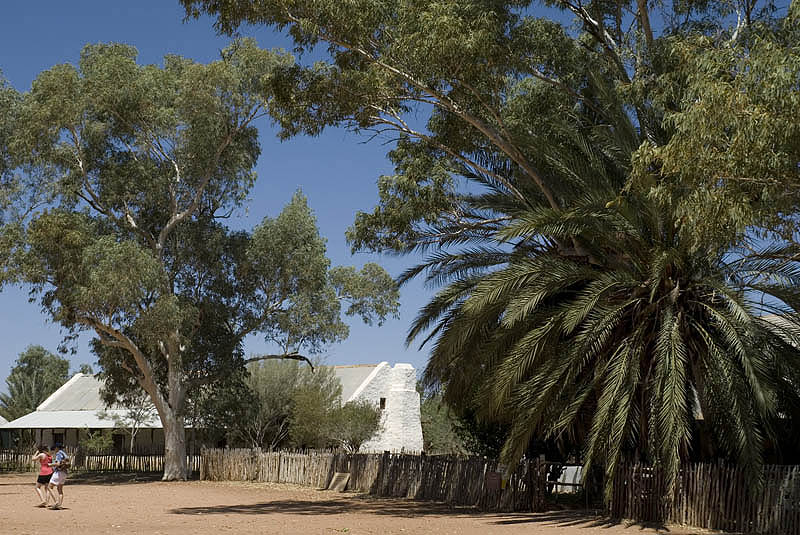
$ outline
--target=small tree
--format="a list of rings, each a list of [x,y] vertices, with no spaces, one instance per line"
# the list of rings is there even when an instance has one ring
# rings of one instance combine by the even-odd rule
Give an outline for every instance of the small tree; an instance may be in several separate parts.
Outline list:
[[[366,400],[357,400],[346,403],[332,412],[328,428],[330,438],[350,453],[357,453],[363,444],[372,438],[382,428],[381,417],[382,412],[378,407]]]
[[[231,426],[231,437],[254,447],[262,447],[273,450],[285,443],[289,436],[292,416],[296,409],[296,402],[299,398],[304,426],[319,428],[339,397],[341,388],[330,367],[313,368],[297,362],[277,361],[251,363],[248,367],[248,374],[244,381],[249,397],[247,401],[239,401],[244,408]],[[319,444],[319,437],[309,428],[310,434],[294,432],[296,436],[315,445]]]
[[[331,439],[332,429],[335,425],[333,421],[333,417],[340,394],[340,388],[333,392],[315,387],[307,384],[299,387],[292,393],[292,411],[289,421],[289,443],[293,446],[301,448],[324,448],[332,445]]]
[[[109,429],[97,430],[93,432],[86,429],[80,434],[82,435],[79,441],[79,445],[89,453],[99,454],[109,452],[113,446],[113,442],[112,431]]]
[[[437,392],[429,395],[423,395],[420,411],[423,438],[424,450],[429,453],[463,454],[468,452],[463,440],[458,431],[459,421],[451,410],[443,401],[441,393]]]
[[[115,428],[120,430],[129,436],[129,452],[133,453],[135,439],[139,431],[143,426],[152,422],[156,419],[157,413],[148,395],[143,390],[139,389],[126,393],[121,400],[121,404],[125,409],[124,414],[112,413],[106,410],[100,411],[98,415],[100,419],[107,419],[113,421]]]

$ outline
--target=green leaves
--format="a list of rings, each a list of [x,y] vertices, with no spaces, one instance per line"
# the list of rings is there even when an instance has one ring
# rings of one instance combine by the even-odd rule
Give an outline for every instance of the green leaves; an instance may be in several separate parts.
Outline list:
[[[39,75],[30,91],[20,97],[0,84],[0,121],[0,249],[3,259],[0,283],[30,283],[50,315],[70,332],[93,330],[97,337],[93,342],[111,397],[143,389],[157,408],[168,437],[178,437],[173,452],[185,447],[182,437],[187,398],[221,378],[233,376],[243,367],[243,339],[250,334],[261,334],[287,351],[316,353],[348,336],[348,329],[341,317],[341,300],[349,300],[349,314],[380,323],[389,314],[396,314],[398,294],[389,276],[375,264],[358,271],[341,268],[333,273],[315,219],[300,192],[275,219],[267,217],[252,233],[231,231],[219,222],[245,201],[256,178],[252,170],[260,153],[254,121],[295,107],[289,86],[299,77],[291,55],[260,50],[252,40],[236,40],[222,52],[220,60],[205,65],[175,56],[166,56],[163,66],[137,64],[135,48],[116,43],[85,46],[77,66],[59,65]],[[167,469],[168,477],[182,477],[181,466]]]
[[[399,303],[399,291],[393,279],[382,267],[374,263],[367,263],[359,272],[353,267],[338,267],[331,269],[330,274],[331,283],[336,290],[337,295],[349,304],[345,313],[349,316],[360,316],[365,323],[369,325],[377,323],[380,327],[388,316],[398,317]]]
[[[351,453],[357,453],[362,445],[379,432],[382,426],[381,421],[382,412],[380,408],[367,400],[349,401],[332,411],[330,426],[330,438],[344,447],[345,450]]]
[[[32,345],[25,349],[17,358],[6,381],[8,394],[0,393],[0,415],[10,421],[34,411],[48,397],[66,382],[69,377],[69,361],[52,353],[37,345]]]
[[[484,422],[511,424],[502,455],[512,463],[528,452],[533,440],[551,440],[567,451],[580,446],[586,467],[602,466],[608,497],[621,459],[644,459],[665,469],[669,493],[675,483],[681,460],[687,458],[693,430],[698,427],[721,438],[713,443],[719,453],[738,460],[757,484],[765,439],[778,424],[776,407],[794,404],[797,394],[786,394],[786,372],[776,373],[782,366],[796,367],[800,353],[784,341],[783,335],[755,318],[772,309],[771,299],[794,303],[797,292],[785,254],[755,253],[747,260],[726,261],[726,241],[698,246],[693,236],[681,233],[679,206],[655,196],[624,195],[611,206],[601,200],[612,184],[622,184],[629,168],[619,153],[627,149],[596,139],[588,146],[576,135],[576,144],[589,155],[582,163],[567,150],[558,163],[575,183],[583,183],[582,194],[561,211],[535,208],[510,210],[499,202],[493,213],[506,216],[495,233],[485,236],[483,248],[431,255],[431,260],[409,274],[427,272],[427,280],[445,286],[421,312],[411,329],[410,340],[430,330],[431,358],[425,376],[428,384],[443,386],[446,400],[460,412],[475,411]],[[590,259],[558,244],[568,241],[586,248]],[[707,416],[704,425],[697,422],[697,398]],[[790,313],[785,321],[797,328],[790,307],[781,309]],[[751,298],[756,292],[770,292],[762,301]]]
[[[662,75],[653,93],[655,99],[664,99],[666,128],[671,132],[668,141],[662,145],[647,144],[635,156],[635,184],[645,184],[647,175],[656,170],[666,181],[698,190],[681,198],[683,214],[695,233],[701,232],[705,235],[724,232],[725,237],[735,244],[753,226],[790,236],[791,220],[797,212],[797,192],[800,185],[800,131],[796,119],[800,111],[797,83],[800,72],[800,54],[796,46],[796,30],[759,28],[745,40],[732,44],[716,42],[706,38],[672,39],[668,51],[675,67]]]
[[[352,267],[331,267],[326,254],[325,241],[319,234],[315,218],[307,205],[305,198],[299,191],[276,219],[265,218],[255,230],[246,252],[246,260],[237,267],[237,282],[242,292],[242,302],[248,305],[248,322],[255,322],[252,327],[266,333],[267,337],[286,350],[306,350],[317,353],[328,344],[343,340],[348,335],[348,329],[340,317],[342,301],[349,304],[345,314],[360,316],[366,324],[382,323],[388,315],[397,315],[399,294],[392,278],[378,264],[367,264],[359,271]]]

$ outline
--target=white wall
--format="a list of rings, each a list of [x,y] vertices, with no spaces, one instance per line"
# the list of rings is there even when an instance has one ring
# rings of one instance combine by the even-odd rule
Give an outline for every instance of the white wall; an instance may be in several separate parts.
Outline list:
[[[62,434],[65,448],[73,450],[77,447],[80,439],[80,430],[73,428],[57,429],[40,429],[34,430],[35,439],[37,444],[41,444],[51,447],[54,443],[54,433]],[[160,451],[164,446],[164,438],[163,429],[153,429],[145,428],[138,431],[135,442],[135,448],[147,451],[148,449],[153,448]],[[129,446],[130,436],[126,433],[120,430],[112,430],[114,434],[121,434],[124,438],[124,447],[126,452]]]
[[[362,446],[361,452],[399,451],[414,452],[423,450],[423,444],[420,414],[420,397],[416,389],[416,372],[410,364],[400,363],[391,368],[386,362],[382,362],[365,382],[360,389],[355,392],[352,399],[364,399],[378,406],[381,398],[385,398],[385,408],[381,417],[382,430],[371,440]]]

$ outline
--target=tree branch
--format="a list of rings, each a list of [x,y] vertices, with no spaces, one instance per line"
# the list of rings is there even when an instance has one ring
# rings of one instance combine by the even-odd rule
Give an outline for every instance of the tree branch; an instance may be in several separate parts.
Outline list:
[[[288,360],[305,361],[310,367],[313,373],[315,369],[313,364],[308,357],[301,355],[297,352],[288,352],[290,353],[264,355],[256,357],[252,357],[245,360],[245,364],[267,360]]]
[[[340,40],[320,30],[319,36],[322,40],[358,54],[370,63],[375,65],[402,79],[409,85],[422,93],[432,97],[435,101],[434,105],[456,115],[483,134],[500,150],[519,166],[536,185],[545,197],[553,210],[560,211],[561,207],[557,200],[553,191],[520,150],[503,137],[501,133],[480,118],[468,112],[446,94],[436,90],[423,83],[410,74],[379,59],[369,52],[358,46]],[[295,24],[302,24],[302,19],[295,16],[288,9],[284,12],[288,20]]]

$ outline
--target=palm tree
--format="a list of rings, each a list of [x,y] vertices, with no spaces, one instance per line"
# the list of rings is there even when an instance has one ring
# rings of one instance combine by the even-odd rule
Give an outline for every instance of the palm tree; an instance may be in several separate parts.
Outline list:
[[[797,331],[783,323],[778,326],[761,318],[764,313],[778,313],[791,319],[799,301],[800,270],[783,255],[746,255],[722,239],[684,226],[676,210],[681,190],[657,185],[647,190],[627,189],[632,154],[641,141],[633,124],[619,107],[608,106],[608,120],[587,126],[575,121],[568,144],[562,142],[548,157],[550,171],[561,185],[564,208],[557,212],[531,198],[515,202],[500,186],[483,177],[472,177],[488,189],[464,202],[491,227],[452,238],[451,243],[462,244],[456,252],[440,251],[403,275],[401,282],[424,273],[428,282],[441,288],[420,312],[408,335],[409,344],[419,337],[433,346],[424,377],[429,385],[441,386],[450,405],[477,407],[482,419],[511,425],[502,456],[510,464],[519,460],[533,438],[573,441],[583,446],[586,475],[594,465],[604,468],[607,498],[622,457],[634,457],[662,467],[667,479],[667,495],[671,495],[682,458],[687,456],[694,421],[700,413],[713,428],[721,450],[745,467],[757,483],[766,441],[774,434],[777,417],[797,405],[800,376]]]
[[[69,361],[50,352],[38,345],[33,345],[25,349],[20,355],[6,380],[6,388],[8,393],[0,393],[0,415],[11,421],[33,411],[68,379]]]

